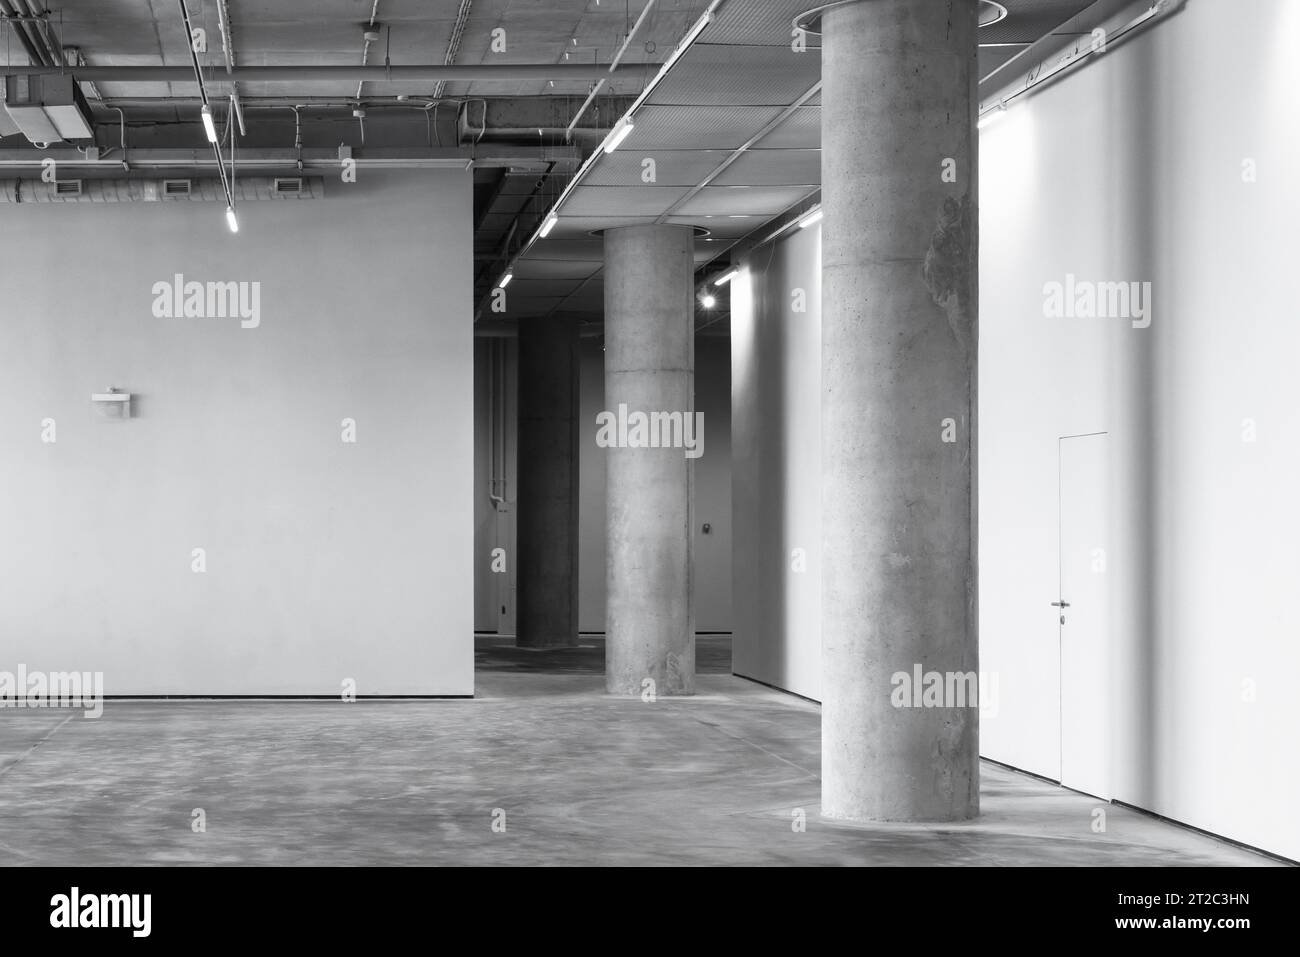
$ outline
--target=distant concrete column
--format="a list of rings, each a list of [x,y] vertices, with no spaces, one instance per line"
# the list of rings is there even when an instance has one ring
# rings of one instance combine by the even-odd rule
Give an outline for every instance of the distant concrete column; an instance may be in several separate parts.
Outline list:
[[[578,643],[578,397],[579,383],[578,328],[576,320],[561,317],[521,321],[519,335],[517,474],[517,646],[528,648],[572,647]]]
[[[952,706],[978,668],[974,510],[977,281],[976,1],[861,0],[827,9],[822,17],[822,145],[823,607],[822,814],[850,820],[948,821],[978,815],[978,710]],[[919,669],[924,685],[936,671],[945,684],[942,700],[911,687]]]
[[[641,695],[649,678],[657,695],[681,695],[694,693],[693,469],[683,447],[643,447],[632,429],[620,429],[627,447],[606,448],[607,502],[607,544],[606,683],[609,694]],[[617,228],[605,231],[605,411],[635,427],[635,413],[681,413],[683,420],[694,410],[694,334],[693,229],[681,226],[647,225]]]

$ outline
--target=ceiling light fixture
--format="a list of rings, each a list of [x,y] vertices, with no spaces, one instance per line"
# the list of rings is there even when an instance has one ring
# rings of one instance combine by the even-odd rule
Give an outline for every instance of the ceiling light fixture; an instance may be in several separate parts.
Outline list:
[[[707,294],[701,298],[701,303],[705,309],[712,309],[716,304],[716,299],[713,295]]]
[[[991,108],[980,115],[977,124],[977,129],[982,129],[1003,118],[1006,114],[1006,108],[1005,101],[1000,101],[997,105]]]
[[[507,271],[502,277],[498,284],[498,288],[505,289],[513,278],[513,271]]]
[[[213,116],[205,81],[196,46],[192,41],[194,30],[185,0],[177,0],[184,25],[187,39],[192,67],[202,103],[201,116],[206,135],[213,152],[224,195],[227,201],[227,223],[233,233],[238,231],[238,225],[234,212],[235,200],[231,183],[234,173],[233,154],[235,139],[233,132],[231,136],[232,159],[230,175],[228,175],[220,144],[217,138]]]
[[[608,154],[614,152],[634,129],[634,124],[631,122],[630,115],[620,120],[611,134],[604,148],[604,152]]]
[[[799,228],[804,229],[811,227],[822,220],[824,214],[823,209],[819,207],[799,220],[798,223]]]
[[[556,213],[552,212],[547,216],[540,229],[539,234],[541,238],[546,238],[558,222],[558,217]]]
[[[720,287],[728,283],[738,275],[740,270],[738,269],[732,269],[724,273],[714,280],[714,285]]]
[[[213,143],[217,143],[217,133],[215,127],[213,113],[211,108],[208,104],[204,104],[201,109],[201,117],[204,129],[208,142]]]

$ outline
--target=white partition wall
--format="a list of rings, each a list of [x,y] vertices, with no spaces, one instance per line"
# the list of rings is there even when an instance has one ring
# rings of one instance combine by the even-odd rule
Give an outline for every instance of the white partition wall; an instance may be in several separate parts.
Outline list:
[[[1000,713],[981,725],[984,754],[1053,777],[1060,758],[1058,661],[1057,590],[1060,436],[1103,430],[1109,434],[1111,525],[1098,547],[1110,594],[1109,677],[1095,729],[1108,753],[1112,797],[1293,858],[1300,858],[1300,770],[1291,758],[1296,728],[1289,680],[1300,671],[1300,612],[1285,599],[1300,578],[1300,511],[1294,491],[1300,468],[1300,382],[1294,372],[1300,334],[1290,277],[1297,252],[1294,225],[1300,215],[1300,128],[1286,99],[1300,89],[1300,64],[1286,47],[1300,26],[1300,5],[1284,0],[1231,4],[1191,0],[1181,12],[1060,83],[1011,105],[1005,119],[984,131],[981,146],[981,665],[1000,674]],[[1150,283],[1149,314],[1112,317],[1053,316],[1043,287],[1055,281],[1082,303],[1088,283]]]
[[[237,236],[228,233],[220,205],[196,202],[0,206],[0,241],[10,252],[0,273],[0,376],[8,395],[0,425],[0,604],[0,669],[103,671],[105,694],[339,695],[350,679],[358,695],[472,694],[472,353],[470,176],[469,172],[373,173],[350,185],[330,180],[322,200],[244,202]],[[133,394],[131,418],[104,419],[89,398],[113,386]],[[243,311],[231,315],[209,295],[209,283],[241,283]],[[191,283],[203,283],[203,294],[187,308]],[[180,276],[180,317],[172,292]]]
[[[821,481],[820,466],[820,227],[797,231],[777,245],[762,249],[730,284],[732,335],[732,435],[735,627],[733,641],[733,672],[818,700],[820,696]]]

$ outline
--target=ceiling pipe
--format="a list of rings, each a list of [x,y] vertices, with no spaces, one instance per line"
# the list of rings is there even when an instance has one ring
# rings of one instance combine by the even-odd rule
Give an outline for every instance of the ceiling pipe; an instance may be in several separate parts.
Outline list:
[[[367,65],[369,50],[372,40],[370,35],[376,28],[379,0],[373,0],[368,27],[363,38],[363,47],[361,61],[363,67]],[[363,91],[364,80],[359,80],[355,97],[359,102]]]
[[[29,16],[25,13],[20,14],[16,8],[7,0],[0,0],[0,19],[10,24],[14,35],[18,40],[30,62],[35,66],[43,66],[50,65],[34,43],[29,28]],[[7,65],[4,72],[12,74],[16,68]]]
[[[618,50],[610,66],[611,73],[619,65],[631,42],[650,13],[657,0],[648,0],[640,15],[629,31],[623,43]]]
[[[559,64],[447,64],[376,66],[323,66],[319,65],[235,66],[228,77],[233,81],[246,83],[269,82],[357,82],[547,80],[588,81],[610,76],[609,66],[600,64],[563,63]],[[91,66],[76,69],[78,81],[120,83],[137,83],[184,82],[193,80],[193,71],[186,67],[151,66]],[[59,75],[60,67],[43,66],[6,66],[3,71],[10,75]],[[645,69],[644,65],[620,64],[614,71],[615,76],[641,76]]]
[[[460,0],[460,4],[444,58],[444,65],[451,65],[455,63],[464,31],[468,22],[473,0]],[[446,80],[439,80],[433,90],[431,97],[435,100],[443,96]]]
[[[232,74],[235,64],[235,55],[231,22],[226,0],[217,0],[218,26],[221,38],[226,72],[228,76]],[[242,106],[237,83],[232,81],[230,94],[231,106],[237,122],[240,136],[246,135]]]
[[[43,10],[35,0],[25,0],[26,9],[31,18],[28,22],[31,26],[34,41],[44,54],[43,61],[47,64],[62,68],[66,64],[59,45],[53,42],[50,35],[50,24],[47,12]],[[15,0],[15,4],[21,13],[21,0]]]

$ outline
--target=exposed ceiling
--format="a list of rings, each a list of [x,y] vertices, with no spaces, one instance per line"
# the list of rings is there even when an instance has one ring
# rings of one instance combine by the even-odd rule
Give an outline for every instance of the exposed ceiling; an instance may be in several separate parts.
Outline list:
[[[338,144],[350,145],[358,155],[463,159],[475,167],[476,294],[481,317],[514,321],[563,311],[599,323],[603,310],[601,229],[635,223],[675,223],[698,228],[697,263],[702,268],[817,200],[820,180],[820,61],[817,36],[808,36],[806,53],[792,50],[792,20],[816,0],[719,0],[712,20],[635,110],[635,127],[619,150],[586,162],[580,182],[564,193],[581,164],[647,88],[711,0],[185,0],[193,23],[206,31],[207,48],[200,56],[209,93],[221,111],[230,92],[237,92],[247,121],[240,154],[337,163]],[[0,61],[15,67],[55,65],[62,49],[95,112],[97,142],[108,156],[125,141],[129,152],[185,146],[201,156],[205,140],[198,122],[198,94],[178,0],[0,0],[0,17],[17,14],[0,26]],[[982,77],[1089,6],[1091,0],[1002,0],[1008,16],[981,30],[980,70]],[[314,73],[273,80],[237,71],[251,67],[361,67],[372,68],[363,80]],[[479,67],[472,77],[397,77],[384,68]],[[0,140],[0,163],[36,162],[30,145],[15,135]],[[487,309],[490,292],[508,267],[514,271],[503,314]],[[110,69],[85,82],[89,69],[176,67],[164,80]],[[532,241],[544,218],[561,195],[558,223],[545,239]],[[122,175],[118,166],[89,175]]]

